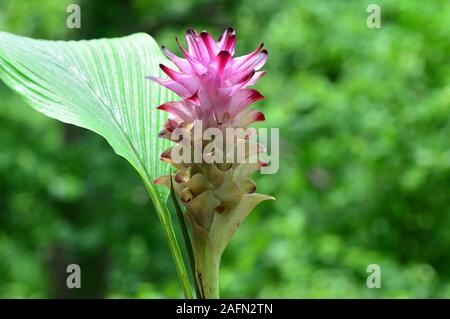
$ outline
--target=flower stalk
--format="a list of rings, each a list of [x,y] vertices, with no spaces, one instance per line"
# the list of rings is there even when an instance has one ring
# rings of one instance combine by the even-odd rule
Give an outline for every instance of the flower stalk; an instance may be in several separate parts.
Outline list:
[[[200,292],[201,299],[219,299],[219,272],[221,255],[208,235],[203,229],[199,228],[192,231],[200,233],[193,235],[193,244],[195,255],[195,276]]]
[[[172,183],[171,184],[171,197],[174,204],[181,231],[182,233],[185,246],[188,257],[192,275],[195,279],[196,275],[195,259],[194,255],[191,241],[183,212],[178,202]],[[194,284],[197,298],[201,298],[204,299],[200,290],[200,287],[196,280]],[[173,173],[170,173],[170,177],[171,175]]]

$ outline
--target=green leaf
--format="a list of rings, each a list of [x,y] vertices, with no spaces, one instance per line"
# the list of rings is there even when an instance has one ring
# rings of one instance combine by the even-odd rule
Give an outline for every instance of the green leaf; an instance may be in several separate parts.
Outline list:
[[[159,161],[159,154],[169,146],[167,141],[158,138],[158,133],[166,119],[166,113],[156,110],[156,106],[176,97],[166,89],[144,78],[149,75],[160,76],[159,63],[168,63],[156,42],[149,35],[141,33],[122,38],[81,41],[58,41],[36,40],[0,32],[0,78],[10,87],[20,93],[33,108],[50,117],[91,130],[105,137],[116,153],[127,159],[142,177],[166,233],[179,277],[186,297],[192,297],[188,276],[176,238],[168,210],[164,204],[169,191],[151,183],[155,178],[168,172],[168,166]]]

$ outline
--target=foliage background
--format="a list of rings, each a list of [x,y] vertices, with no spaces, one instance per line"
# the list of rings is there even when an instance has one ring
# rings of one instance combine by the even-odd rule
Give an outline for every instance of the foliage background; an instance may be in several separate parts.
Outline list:
[[[278,175],[257,176],[259,191],[276,196],[277,201],[261,204],[241,227],[225,254],[222,263],[221,285],[223,297],[342,298],[392,297],[397,298],[450,297],[450,76],[449,57],[450,3],[446,1],[378,0],[382,10],[382,29],[366,28],[366,6],[373,1],[294,1],[259,0],[241,1],[173,0],[81,1],[82,29],[66,29],[68,0],[25,1],[1,0],[0,5],[0,30],[37,38],[54,39],[79,39],[120,36],[139,31],[149,32],[160,43],[177,52],[174,36],[182,37],[187,26],[207,30],[218,36],[227,25],[234,25],[238,33],[238,54],[243,54],[264,41],[269,50],[268,73],[257,86],[267,99],[257,104],[266,112],[266,126],[281,128],[281,161]],[[168,249],[155,213],[138,176],[127,162],[116,155],[102,138],[82,129],[59,123],[33,111],[14,93],[0,83],[0,297],[182,297]],[[66,265],[78,263],[82,270],[82,289],[68,290],[65,285]],[[382,289],[368,289],[366,267],[373,263],[381,265]]]

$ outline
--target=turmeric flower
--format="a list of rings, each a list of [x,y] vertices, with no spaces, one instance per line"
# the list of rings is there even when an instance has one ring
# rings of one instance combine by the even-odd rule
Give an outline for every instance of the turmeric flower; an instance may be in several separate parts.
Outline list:
[[[200,148],[205,151],[206,147],[203,136],[194,136],[195,129],[201,126],[201,133],[212,128],[217,129],[221,132],[227,129],[245,129],[252,123],[265,120],[263,113],[255,109],[248,108],[249,105],[264,98],[259,92],[250,88],[265,72],[260,70],[267,60],[268,54],[262,44],[254,51],[244,56],[234,57],[236,40],[234,28],[227,28],[217,42],[206,32],[198,33],[190,28],[185,35],[187,50],[177,41],[184,58],[178,57],[163,46],[163,52],[173,63],[178,70],[164,65],[159,65],[168,77],[163,79],[150,76],[147,78],[168,88],[181,97],[181,101],[170,101],[157,108],[169,113],[169,118],[159,136],[178,143],[161,155],[161,159],[174,167],[177,174],[161,176],[154,182],[173,188],[186,209],[185,216],[191,226],[192,242],[195,258],[196,277],[203,298],[218,298],[218,275],[221,255],[238,227],[257,204],[273,197],[256,193],[256,185],[248,176],[259,169],[265,164],[259,161],[234,161],[227,155],[241,144],[246,151],[244,160],[256,155],[264,149],[261,145],[251,142],[248,135],[235,138],[228,138],[226,147],[223,143],[214,144],[208,151],[210,155],[222,154],[219,161],[208,162],[203,158],[199,161],[190,161],[195,157],[188,153],[187,160],[176,162],[171,154],[185,142],[176,131],[181,131],[184,136],[189,136],[188,142],[193,145],[193,150],[199,147],[194,144],[200,140]],[[256,144],[256,148],[251,152],[251,146]]]

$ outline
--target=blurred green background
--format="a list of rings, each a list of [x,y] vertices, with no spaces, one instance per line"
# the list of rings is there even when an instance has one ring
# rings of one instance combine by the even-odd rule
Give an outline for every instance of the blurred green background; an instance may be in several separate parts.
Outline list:
[[[120,36],[142,31],[149,33],[160,43],[177,52],[174,36],[182,37],[187,27],[209,30],[216,37],[230,24],[238,30],[238,55],[248,52],[264,41],[269,51],[268,73],[256,87],[267,97],[257,105],[266,113],[265,127],[280,127],[281,161],[278,175],[256,176],[259,191],[275,196],[278,200],[261,204],[241,227],[224,255],[221,272],[222,297],[325,298],[393,297],[397,298],[450,297],[450,74],[449,65],[450,1],[376,1],[381,6],[382,29],[368,29],[366,7],[374,1],[288,1],[266,0],[235,1],[178,0],[81,1],[81,29],[66,29],[66,6],[76,1],[58,0],[34,1],[1,0],[0,5],[0,30],[37,38],[54,39],[83,39]],[[102,138],[88,131],[49,119],[29,108],[17,95],[0,83],[0,297],[140,297],[149,298],[182,297],[162,229],[138,175],[125,160],[117,156]],[[82,289],[66,289],[66,266],[72,263],[80,264],[82,273]],[[382,278],[381,289],[367,289],[368,264],[380,264]]]

